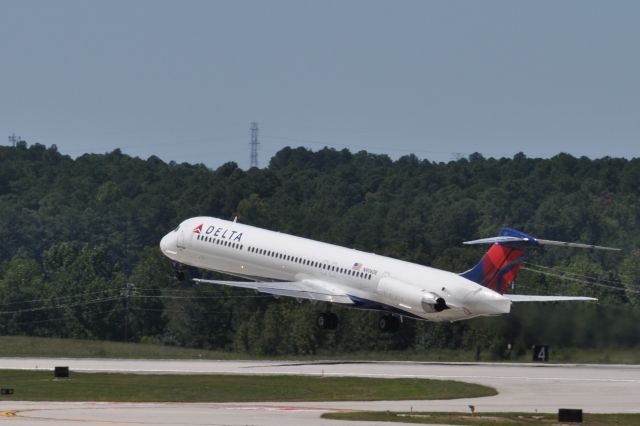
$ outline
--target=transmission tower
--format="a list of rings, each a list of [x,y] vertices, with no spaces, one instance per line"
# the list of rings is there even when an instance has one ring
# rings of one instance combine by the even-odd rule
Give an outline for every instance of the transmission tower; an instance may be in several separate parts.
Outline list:
[[[15,147],[17,142],[21,140],[20,136],[16,136],[14,132],[13,134],[8,137],[8,139],[12,146]]]
[[[251,133],[251,139],[250,146],[251,150],[250,165],[251,168],[258,167],[258,150],[257,152],[258,144],[258,125],[256,122],[252,122],[250,127]]]

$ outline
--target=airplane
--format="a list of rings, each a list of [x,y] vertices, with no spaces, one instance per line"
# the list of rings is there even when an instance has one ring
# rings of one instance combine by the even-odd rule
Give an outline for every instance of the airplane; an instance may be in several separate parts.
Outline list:
[[[529,250],[544,245],[609,250],[620,250],[615,248],[540,239],[511,228],[503,228],[496,237],[468,241],[463,244],[491,244],[489,249],[474,267],[463,273],[455,273],[375,254],[264,229],[232,221],[203,216],[187,219],[161,239],[160,250],[177,265],[186,265],[241,278],[245,281],[212,280],[195,278],[195,282],[250,289],[267,294],[334,303],[355,308],[376,310],[385,312],[377,324],[382,331],[395,331],[403,317],[433,321],[458,321],[480,316],[509,314],[513,302],[596,301],[593,297],[569,296],[519,295],[506,293],[521,266]],[[315,323],[323,329],[336,329],[338,322],[336,314],[328,311],[319,313]]]

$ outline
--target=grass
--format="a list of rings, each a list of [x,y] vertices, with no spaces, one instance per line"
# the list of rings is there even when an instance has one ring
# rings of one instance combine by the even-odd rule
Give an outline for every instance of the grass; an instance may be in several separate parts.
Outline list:
[[[409,412],[386,412],[350,412],[330,413],[322,414],[323,418],[339,420],[364,421],[393,422],[424,424],[467,425],[480,426],[505,426],[528,425],[557,425],[557,414],[521,413],[476,413],[475,417],[467,413]],[[626,426],[634,426],[640,424],[640,414],[593,414],[585,413],[582,425],[591,426],[609,426],[613,425]]]
[[[476,360],[474,351],[452,350],[398,351],[372,352],[356,352],[339,354],[322,352],[313,355],[285,356],[259,356],[226,351],[213,351],[152,344],[142,344],[88,340],[45,338],[18,336],[0,336],[0,357],[51,357],[149,359],[211,359],[215,360],[274,359],[304,360],[325,359],[352,361],[402,361],[471,362]],[[551,363],[601,363],[634,364],[640,363],[640,352],[639,348],[627,349],[598,349],[588,350],[551,348]],[[530,362],[530,353],[520,357],[507,360],[513,362]],[[489,357],[487,353],[482,353],[479,361],[496,361]]]
[[[229,359],[242,359],[242,355],[233,352],[213,351],[152,344],[144,344],[91,340],[47,338],[20,336],[0,336],[0,357],[44,357],[95,358],[151,359],[214,359],[218,360]]]
[[[497,395],[496,389],[480,385],[451,381],[412,379],[382,379],[334,377],[281,376],[215,375],[158,375],[79,373],[71,372],[70,379],[53,379],[53,372],[0,370],[0,387],[15,389],[12,396],[0,396],[0,401],[12,400],[49,401],[115,401],[138,402],[208,402],[351,401],[451,399]]]

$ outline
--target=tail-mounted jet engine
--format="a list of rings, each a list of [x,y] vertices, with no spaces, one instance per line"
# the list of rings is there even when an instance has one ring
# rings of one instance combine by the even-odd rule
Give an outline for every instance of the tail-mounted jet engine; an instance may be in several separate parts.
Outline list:
[[[446,309],[450,309],[450,307],[446,305],[445,299],[441,297],[434,293],[428,292],[430,293],[424,293],[423,295],[421,304],[425,312],[440,312]]]
[[[446,303],[445,299],[435,293],[424,290],[399,280],[389,277],[384,277],[379,282],[377,290],[388,299],[394,302],[393,304],[404,310],[414,311],[422,311],[428,313],[437,313],[450,308]]]

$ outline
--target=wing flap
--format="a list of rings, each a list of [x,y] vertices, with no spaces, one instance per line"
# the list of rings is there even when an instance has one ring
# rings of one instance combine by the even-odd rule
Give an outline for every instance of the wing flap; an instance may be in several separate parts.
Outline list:
[[[580,296],[553,296],[531,295],[502,294],[503,296],[509,299],[513,302],[542,302],[565,301],[596,301],[599,299],[596,298]]]
[[[194,279],[197,283],[202,283],[252,289],[262,293],[320,301],[330,302],[344,304],[352,304],[354,303],[348,295],[338,289],[332,288],[330,284],[316,280],[309,280],[286,282],[250,282],[234,281]]]

